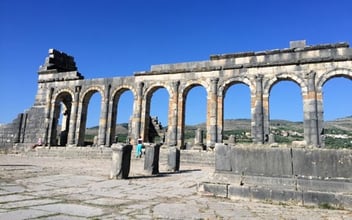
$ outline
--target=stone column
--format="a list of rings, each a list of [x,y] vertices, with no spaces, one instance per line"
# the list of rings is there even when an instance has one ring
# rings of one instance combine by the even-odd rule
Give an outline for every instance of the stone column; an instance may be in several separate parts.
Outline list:
[[[182,147],[184,146],[184,140],[183,135],[184,137],[185,119],[185,98],[181,92],[181,89],[180,89],[178,97],[178,103],[177,120],[177,124],[176,128],[177,132],[177,146]],[[184,90],[183,91],[184,93]]]
[[[181,82],[177,81],[171,83],[172,88],[172,92],[170,96],[169,103],[168,122],[168,145],[171,146],[176,146],[177,144],[177,131],[178,111],[178,95],[179,95],[178,91],[180,83]]]
[[[50,143],[51,131],[50,127],[50,123],[52,120],[50,116],[51,114],[51,109],[52,97],[54,89],[55,88],[50,88],[50,89],[47,95],[46,99],[45,116],[46,114],[45,123],[45,134],[43,142],[44,140],[44,145],[46,145]]]
[[[260,74],[255,77],[256,81],[256,91],[255,96],[251,96],[251,110],[252,116],[251,129],[253,140],[256,143],[264,143],[265,132],[264,131],[264,110],[263,89],[263,75]],[[268,101],[268,99],[265,100]]]
[[[235,145],[236,143],[236,139],[235,135],[230,135],[228,139],[228,144],[231,145]]]
[[[106,131],[107,127],[108,109],[109,105],[110,93],[111,85],[108,85],[107,89],[105,91],[104,97],[102,97],[101,110],[101,115],[99,123],[99,127],[98,142],[98,146],[105,146],[106,140]]]
[[[68,142],[68,146],[74,146],[77,144],[75,138],[76,131],[76,127],[78,115],[79,96],[80,95],[81,87],[82,86],[76,86],[75,88],[75,92],[72,103],[71,114],[69,127]]]
[[[202,128],[197,128],[195,135],[194,144],[192,148],[192,149],[197,150],[203,150],[204,147],[203,142],[203,130],[200,129]]]
[[[207,139],[207,147],[209,147],[214,148],[215,144],[217,141],[217,101],[218,87],[218,83],[219,79],[215,78],[210,80],[210,88],[208,96],[207,107]]]
[[[217,141],[218,143],[222,143],[223,141],[223,137],[224,119],[224,96],[222,94],[218,94],[217,101]]]
[[[54,110],[57,108],[55,100],[51,100],[50,117],[49,115],[50,121],[49,126],[48,141],[49,146],[53,146],[57,145],[56,137],[57,133],[56,128],[57,130],[57,123],[58,115],[55,114],[59,114],[59,112]]]
[[[114,110],[114,104],[113,100],[109,100],[108,109],[107,121],[106,138],[106,146],[111,146],[112,142],[113,143],[119,142],[117,140],[116,142],[115,131],[113,128],[112,130],[112,126],[117,126],[113,124],[117,123],[116,122],[116,118],[113,117],[113,114],[116,114],[116,110]]]
[[[147,174],[151,175],[158,174],[159,172],[159,160],[160,148],[161,144],[144,144],[145,148],[145,153],[144,168],[144,172]]]
[[[111,146],[112,152],[112,165],[110,175],[110,179],[127,179],[129,174],[130,168],[131,155],[132,149],[132,145],[126,144],[126,145],[119,143],[118,144],[114,144]]]
[[[133,144],[137,143],[137,139],[141,136],[141,122],[142,110],[143,92],[144,83],[140,82],[138,85],[138,89],[137,96],[136,98],[135,96],[133,109],[132,128],[132,144]]]
[[[269,111],[269,94],[263,93],[263,127],[262,125],[264,139],[265,139],[265,135],[270,133],[270,128]]]
[[[312,71],[306,74],[306,79],[308,83],[307,92],[303,94],[304,121],[304,139],[308,145],[320,146],[320,133],[322,122],[322,107],[321,109],[322,103],[322,94],[320,93],[318,94],[315,87],[315,78],[316,72]],[[320,114],[318,111],[318,105],[320,110]]]
[[[76,144],[79,146],[83,146],[84,144],[84,137],[83,132],[84,134],[86,122],[84,121],[82,121],[82,119],[86,118],[87,108],[84,108],[85,105],[84,100],[80,100],[78,104],[78,109],[76,127],[76,135],[75,133]]]

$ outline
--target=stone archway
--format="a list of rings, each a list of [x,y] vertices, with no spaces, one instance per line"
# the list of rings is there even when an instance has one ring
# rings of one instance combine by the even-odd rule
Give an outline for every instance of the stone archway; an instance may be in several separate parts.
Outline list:
[[[134,72],[133,76],[90,79],[86,80],[77,70],[72,56],[51,49],[45,63],[38,71],[38,88],[34,105],[28,113],[28,118],[42,116],[27,123],[19,118],[20,123],[16,124],[17,133],[25,134],[22,142],[34,143],[38,137],[35,133],[45,134],[45,140],[51,143],[56,143],[52,127],[57,127],[57,115],[61,115],[56,111],[54,115],[56,96],[51,94],[56,91],[70,90],[69,94],[73,103],[72,107],[67,104],[64,108],[72,108],[70,128],[69,144],[73,146],[79,146],[83,144],[82,133],[84,135],[86,106],[92,92],[99,92],[102,98],[99,126],[99,146],[109,146],[111,139],[111,132],[110,128],[113,114],[112,104],[115,94],[111,91],[116,91],[121,88],[128,88],[133,91],[134,97],[131,139],[136,140],[144,131],[146,124],[145,118],[147,106],[146,98],[148,91],[152,91],[154,86],[161,86],[167,88],[170,100],[169,105],[168,120],[171,129],[168,135],[169,146],[176,146],[180,148],[184,146],[185,100],[188,91],[192,86],[199,85],[203,86],[207,93],[207,109],[206,126],[207,132],[206,145],[211,146],[222,141],[223,117],[223,91],[234,79],[249,85],[251,93],[251,125],[253,141],[259,144],[264,142],[264,134],[269,131],[269,94],[271,86],[277,81],[285,79],[294,81],[300,85],[303,99],[305,139],[309,145],[320,146],[319,134],[322,127],[322,118],[323,114],[321,92],[322,86],[327,79],[339,75],[351,78],[352,55],[348,44],[344,43],[304,46],[298,49],[294,48],[246,53],[240,53],[212,55],[209,60],[202,61],[170,64],[153,65],[149,71]],[[38,130],[31,129],[37,125],[39,125]]]
[[[51,126],[50,145],[53,146],[66,146],[68,140],[69,126],[71,114],[72,100],[72,94],[66,91],[62,91],[64,92],[59,93],[56,97],[53,104],[53,114]],[[61,126],[59,123],[61,118]]]
[[[132,93],[133,99],[135,99],[135,92],[132,88],[126,87],[122,87],[117,89],[113,92],[111,101],[110,102],[110,108],[109,112],[110,112],[108,120],[107,140],[107,144],[109,147],[112,143],[117,142],[123,142],[130,143],[130,142],[132,138],[132,116],[130,116],[128,124],[128,131],[127,136],[125,140],[121,139],[121,137],[116,137],[116,129],[118,117],[118,111],[120,104],[121,106],[120,100],[121,96],[129,92]]]
[[[251,124],[251,93],[249,85],[243,82],[239,81],[233,81],[227,84],[223,92],[223,97],[222,101],[223,109],[223,127],[224,143],[231,135],[235,138],[236,142],[252,142],[251,133],[252,135],[251,129],[252,131]],[[241,128],[238,127],[238,125],[234,125],[233,122],[231,124],[233,125],[230,130],[228,124],[226,127],[226,120],[231,120],[227,122],[230,122],[236,119],[236,123],[240,121],[238,120],[242,120]],[[248,114],[248,116],[242,117],[238,117],[239,115],[244,116],[242,115]],[[239,97],[234,95],[238,95],[241,94],[245,96]],[[229,99],[229,97],[232,98],[234,99]],[[237,127],[237,129],[234,128]]]
[[[80,119],[78,120],[79,124],[79,128],[77,145],[80,146],[85,146],[85,137],[87,121],[87,116],[89,103],[91,98],[95,93],[99,93],[101,96],[101,105],[103,105],[104,96],[101,94],[103,94],[99,88],[93,87],[95,88],[89,88],[82,96],[82,98],[80,102],[80,112],[79,110]],[[101,133],[101,126],[99,123],[99,129],[98,134],[96,140],[93,140],[93,144],[99,144]],[[102,106],[99,107],[102,108]]]
[[[148,89],[146,90],[145,95],[145,101],[143,105],[145,110],[143,115],[144,115],[143,119],[144,123],[143,136],[144,140],[150,143],[155,143],[156,139],[160,140],[157,142],[163,142],[163,144],[166,140],[166,132],[163,128],[158,120],[158,118],[152,118],[151,111],[152,100],[153,96],[156,92],[161,90],[165,90],[168,96],[167,100],[171,99],[170,98],[170,92],[167,86],[161,84],[158,84],[154,85],[150,85]],[[166,110],[167,114],[169,113],[169,109]],[[168,102],[168,107],[166,108],[169,108],[169,104]],[[166,123],[169,124],[169,122]],[[165,98],[167,97],[162,97]]]
[[[184,148],[186,147],[186,139],[187,137],[185,131],[186,133],[185,127],[186,129],[186,122],[187,112],[186,114],[187,108],[186,110],[187,98],[188,96],[190,91],[196,87],[204,89],[205,93],[206,91],[205,98],[209,102],[208,96],[208,92],[206,84],[201,82],[192,82],[182,87],[180,93],[181,97],[182,97],[180,101],[180,113],[182,114],[180,118],[179,123],[181,123],[180,127],[181,147]],[[204,134],[204,130],[202,131],[203,135],[198,136],[198,139],[202,139],[203,140],[198,140],[202,146],[198,146],[198,147],[203,149],[206,147],[206,143],[203,143]],[[209,135],[209,131],[207,129],[205,130],[206,134],[206,142],[210,139],[208,135]],[[207,108],[208,103],[203,103],[207,106],[205,107]],[[210,112],[206,109],[205,112],[209,113]],[[190,136],[194,135],[194,131]],[[198,107],[202,107],[200,106],[198,105]],[[204,119],[207,120],[207,118]],[[197,97],[200,98],[202,97]]]

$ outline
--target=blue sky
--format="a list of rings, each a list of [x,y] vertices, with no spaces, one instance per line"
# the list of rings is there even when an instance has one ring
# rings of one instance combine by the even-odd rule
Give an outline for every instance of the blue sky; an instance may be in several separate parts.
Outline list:
[[[131,76],[136,71],[149,70],[151,65],[156,64],[206,60],[213,54],[266,50],[289,47],[289,41],[306,39],[308,45],[342,42],[352,43],[352,1],[348,0],[327,1],[323,0],[279,0],[260,1],[248,0],[244,1],[226,0],[207,1],[203,0],[132,0],[128,1],[110,0],[93,1],[45,0],[0,0],[0,71],[1,77],[0,98],[1,102],[0,115],[0,123],[11,122],[17,115],[33,105],[37,88],[37,71],[47,55],[49,48],[54,48],[74,56],[79,70],[86,78],[95,78],[121,76]],[[336,79],[329,82],[324,89],[324,111],[326,120],[352,115],[352,103],[345,100],[351,100],[352,88],[351,80]],[[272,89],[270,118],[283,118],[296,121],[302,121],[302,111],[297,111],[297,105],[302,105],[299,90],[295,84],[282,82]],[[225,115],[226,118],[249,118],[249,101],[246,94],[247,88],[242,86],[234,87],[227,96]],[[206,104],[196,103],[205,107],[200,109],[192,106],[192,96],[197,97],[204,92],[201,88],[194,88],[188,98],[186,122],[192,125],[205,120]],[[159,89],[153,97],[152,113],[158,114],[163,123],[166,124],[167,101],[163,101],[165,94]],[[129,117],[125,109],[119,109],[119,122],[127,121]],[[96,110],[92,109],[88,114],[92,125],[97,122]],[[129,106],[128,93],[124,105]]]

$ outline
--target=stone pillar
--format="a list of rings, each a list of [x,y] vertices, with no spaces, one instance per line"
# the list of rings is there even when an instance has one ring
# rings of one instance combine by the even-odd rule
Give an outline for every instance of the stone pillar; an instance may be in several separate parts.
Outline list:
[[[223,141],[223,137],[224,119],[224,96],[222,94],[218,94],[217,101],[217,141],[218,143],[222,143]]]
[[[202,128],[197,128],[196,133],[195,131],[195,136],[193,148],[191,149],[198,150],[203,150],[204,146],[203,141],[203,130],[200,129]]]
[[[216,143],[215,146],[215,172],[222,171],[231,171],[231,147],[222,143]]]
[[[213,148],[214,148],[215,144],[217,141],[217,100],[218,88],[218,84],[219,78],[215,78],[210,80],[210,88],[208,96],[207,107],[207,139],[207,146]]]
[[[76,127],[78,115],[79,96],[80,95],[81,87],[82,86],[76,86],[75,88],[75,92],[72,103],[71,113],[69,129],[68,140],[68,146],[73,146],[77,144],[76,141],[75,137],[76,131]]]
[[[48,140],[49,142],[49,146],[55,146],[58,144],[57,141],[57,128],[58,120],[60,112],[56,109],[60,108],[57,105],[59,104],[54,100],[52,100],[50,112],[50,116],[49,133]]]
[[[254,96],[252,94],[251,101],[251,111],[252,115],[251,130],[252,136],[254,140],[252,140],[256,143],[260,143],[263,144],[264,142],[265,137],[264,126],[264,110],[263,89],[263,75],[260,74],[255,77],[256,81],[256,92]],[[265,100],[268,101],[268,99]]]
[[[141,122],[142,110],[143,92],[144,83],[140,82],[138,85],[137,97],[135,97],[134,102],[133,110],[132,127],[132,144],[136,144],[139,137],[140,135],[141,137]]]
[[[111,146],[112,143],[117,143],[118,141],[116,140],[115,133],[116,130],[112,128],[112,126],[116,126],[116,117],[113,117],[114,113],[116,116],[116,107],[114,110],[114,101],[112,100],[110,100],[108,106],[107,126],[106,131],[106,141],[105,145],[107,146]]]
[[[177,132],[177,146],[182,147],[184,146],[184,140],[183,135],[184,137],[185,119],[185,98],[182,93],[180,94],[179,92],[178,101],[178,105],[177,120],[177,124],[176,128]]]
[[[145,148],[145,152],[144,169],[145,173],[151,175],[158,174],[159,172],[159,160],[160,148],[161,144],[144,144]]]
[[[76,144],[79,146],[83,146],[84,144],[84,135],[86,122],[87,106],[85,109],[85,105],[84,100],[80,100],[78,104],[78,108],[76,130],[76,135],[75,133]],[[84,119],[86,120],[81,120]]]
[[[177,132],[178,112],[178,95],[179,95],[178,91],[180,83],[181,82],[177,81],[171,83],[172,87],[172,92],[170,96],[169,103],[168,122],[168,145],[171,146],[177,146]]]
[[[263,129],[264,137],[265,139],[265,135],[270,133],[270,128],[269,111],[269,94],[267,94],[263,93]]]
[[[305,77],[308,82],[307,92],[303,94],[304,121],[304,139],[308,145],[320,146],[321,142],[320,134],[322,129],[322,94],[320,93],[318,94],[315,87],[315,77],[316,73],[312,70],[309,74],[308,72]],[[319,105],[320,112],[318,112],[318,107]]]
[[[50,89],[47,95],[46,99],[45,116],[46,114],[45,123],[45,134],[43,142],[44,140],[44,145],[50,144],[51,131],[50,127],[50,123],[52,120],[50,116],[51,116],[51,109],[52,97],[54,89],[55,88],[50,88]]]
[[[180,167],[180,150],[175,146],[171,146],[170,148],[169,146],[168,159],[168,170],[171,171],[175,172],[179,171]]]
[[[268,144],[272,144],[275,143],[275,135],[273,134],[269,134],[268,137],[268,141],[267,139]]]
[[[111,85],[108,85],[107,89],[105,91],[104,97],[102,97],[101,110],[101,115],[99,123],[98,146],[105,146],[106,142],[106,135],[108,115],[109,104],[110,94]]]
[[[111,145],[112,153],[112,165],[110,175],[110,179],[127,179],[129,174],[130,168],[131,155],[132,149],[132,145],[126,144],[126,145],[119,143]]]
[[[230,135],[228,140],[228,144],[231,145],[235,145],[236,143],[236,139],[235,135]]]

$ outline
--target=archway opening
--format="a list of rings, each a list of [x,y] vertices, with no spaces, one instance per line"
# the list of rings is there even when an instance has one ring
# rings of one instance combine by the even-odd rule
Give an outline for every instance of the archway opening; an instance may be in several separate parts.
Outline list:
[[[323,86],[323,92],[324,126],[324,141],[325,147],[330,148],[352,148],[352,94],[352,78],[337,77],[333,77],[326,82]]]
[[[52,125],[52,132],[51,136],[50,145],[55,146],[66,146],[67,142],[71,112],[72,98],[70,94],[66,92],[62,92],[57,98],[55,102],[54,111],[54,115]]]
[[[240,143],[245,143],[252,142],[251,133],[251,96],[249,86],[243,83],[234,83],[227,89],[225,93],[224,104],[224,119],[223,134],[223,138],[225,142],[230,139]]]
[[[184,106],[185,108],[183,136],[184,137],[185,149],[190,149],[193,147],[203,147],[204,149],[206,134],[207,107],[207,93],[204,87],[200,85],[193,85],[186,91],[184,100],[185,104]]]
[[[133,113],[133,100],[134,102],[133,93],[129,90],[122,90],[116,94],[115,98],[112,116],[113,117],[112,121],[111,130],[111,142],[109,143],[124,142],[129,143],[132,137],[131,136],[131,117]]]
[[[93,146],[98,144],[99,124],[101,114],[101,110],[102,100],[100,93],[96,90],[93,90],[88,93],[85,96],[83,100],[82,107],[81,120],[79,140],[78,145],[83,146]]]
[[[166,134],[168,123],[168,108],[169,94],[168,92],[165,88],[161,87],[155,90],[152,94],[150,98],[150,106],[149,119],[148,138],[149,142],[154,143],[165,143]]]
[[[290,143],[293,141],[300,141],[304,139],[303,114],[303,105],[301,91],[300,86],[294,82],[289,80],[283,80],[278,82],[273,85],[270,91],[269,101],[270,121],[270,134],[274,134],[275,142],[279,143]]]

